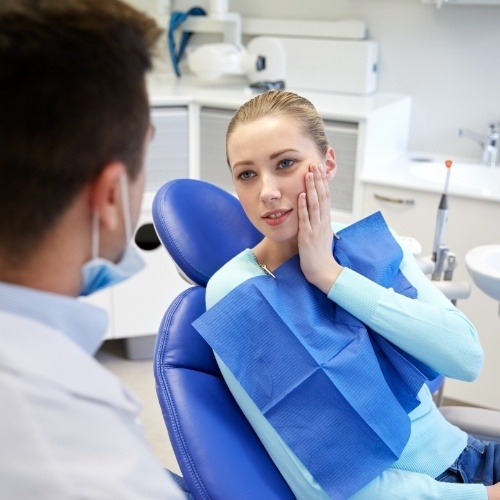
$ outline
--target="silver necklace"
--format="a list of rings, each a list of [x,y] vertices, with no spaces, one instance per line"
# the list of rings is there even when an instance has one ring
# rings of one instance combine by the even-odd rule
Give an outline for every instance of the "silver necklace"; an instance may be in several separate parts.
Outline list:
[[[252,254],[257,264],[263,269],[265,273],[272,277],[276,279],[276,276],[268,269],[266,265],[261,263],[258,259],[254,252],[252,250]],[[339,237],[336,233],[333,233],[333,237],[338,240],[340,239],[340,235]]]
[[[263,269],[265,273],[274,278],[276,278],[274,274],[269,270],[265,264],[261,264],[256,255],[252,251],[252,253],[257,264]]]

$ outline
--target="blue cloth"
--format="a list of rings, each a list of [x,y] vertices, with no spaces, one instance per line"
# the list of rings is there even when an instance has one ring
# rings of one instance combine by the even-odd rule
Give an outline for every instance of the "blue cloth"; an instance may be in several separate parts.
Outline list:
[[[357,319],[330,300],[318,289],[306,281],[300,269],[299,258],[295,256],[274,271],[276,279],[266,276],[252,278],[233,290],[193,324],[231,371],[271,424],[331,498],[342,498],[352,495],[397,460],[408,440],[410,432],[410,421],[407,414],[420,404],[416,396],[425,380],[433,377],[435,373],[368,329]],[[341,230],[332,252],[340,264],[349,267],[382,285],[410,297],[416,297],[416,291],[399,270],[402,252],[379,213]]]
[[[472,436],[469,436],[467,446],[454,463],[436,479],[442,482],[468,484],[481,484],[489,486],[500,482],[500,443],[481,441]]]
[[[181,76],[179,65],[179,63],[185,51],[188,41],[192,34],[192,32],[183,31],[180,40],[179,49],[176,48],[175,36],[175,32],[186,20],[190,16],[194,16],[205,15],[206,13],[204,9],[200,7],[194,7],[185,12],[179,11],[173,11],[171,15],[168,33],[168,44],[173,68],[177,77]]]

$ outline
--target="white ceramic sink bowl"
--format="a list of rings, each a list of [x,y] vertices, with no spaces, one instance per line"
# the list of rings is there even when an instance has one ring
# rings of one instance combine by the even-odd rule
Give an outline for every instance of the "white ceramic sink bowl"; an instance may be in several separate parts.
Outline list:
[[[454,188],[470,188],[478,190],[500,190],[500,167],[496,168],[489,168],[483,165],[476,163],[453,162],[451,169],[450,176],[449,187],[452,192]],[[429,161],[412,161],[410,168],[410,173],[417,178],[436,185],[444,189],[447,172],[444,162]]]
[[[465,259],[467,269],[475,284],[485,293],[500,302],[500,244],[479,246],[467,252]]]

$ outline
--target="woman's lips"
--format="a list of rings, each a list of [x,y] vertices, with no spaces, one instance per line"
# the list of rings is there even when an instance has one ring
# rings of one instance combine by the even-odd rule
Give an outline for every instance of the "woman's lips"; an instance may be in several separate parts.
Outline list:
[[[267,214],[263,216],[264,221],[269,225],[272,226],[277,226],[283,223],[288,217],[292,211],[291,209],[289,210],[277,210],[273,212]]]

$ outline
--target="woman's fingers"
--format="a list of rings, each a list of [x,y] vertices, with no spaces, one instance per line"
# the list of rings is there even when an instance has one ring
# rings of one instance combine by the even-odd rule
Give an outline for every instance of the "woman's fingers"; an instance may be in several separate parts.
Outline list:
[[[308,193],[304,192],[299,195],[298,202],[298,208],[299,228],[302,233],[306,230],[310,231],[311,227],[310,223],[307,198],[307,194]]]
[[[317,190],[320,206],[321,220],[327,219],[330,222],[330,190],[328,181],[326,173],[326,167],[322,165],[319,165],[319,174],[317,182]]]
[[[307,202],[310,218],[312,224],[321,222],[322,221],[330,221],[330,192],[325,167],[319,164],[315,164],[310,167],[311,172],[306,175],[306,182]]]
[[[320,164],[312,164],[309,171],[305,176],[305,192],[299,196],[299,219],[302,231],[306,230],[316,232],[326,228],[327,232],[331,230],[330,207],[330,192],[325,167]]]
[[[307,208],[309,212],[309,218],[312,224],[313,224],[319,221],[321,217],[319,196],[318,195],[318,175],[321,176],[321,175],[318,171],[318,165],[312,165],[309,167],[311,171],[306,174],[306,184],[307,204]]]

